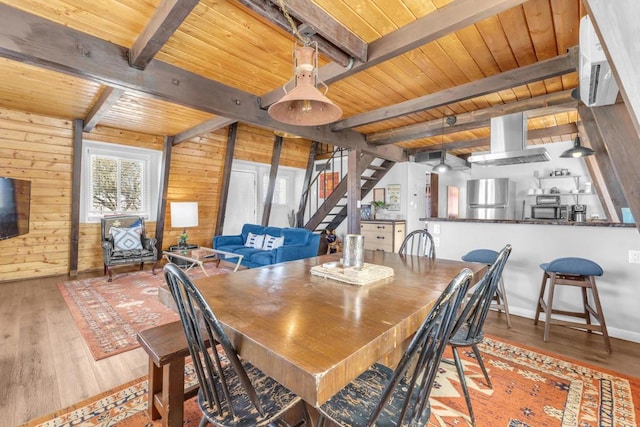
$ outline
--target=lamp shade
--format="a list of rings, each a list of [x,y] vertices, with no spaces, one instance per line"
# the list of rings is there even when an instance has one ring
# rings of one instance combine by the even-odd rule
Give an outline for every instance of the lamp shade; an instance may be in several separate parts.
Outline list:
[[[441,173],[446,173],[452,170],[451,166],[447,165],[445,162],[446,152],[442,152],[441,162],[432,168],[432,172],[440,174]]]
[[[198,202],[170,202],[171,210],[171,226],[177,228],[193,227],[198,226]]]
[[[270,106],[267,113],[274,119],[283,123],[306,126],[322,125],[333,122],[340,118],[343,111],[316,88],[314,59],[315,49],[308,46],[296,48],[296,64],[295,71],[296,83],[294,88],[283,96],[280,100]]]
[[[563,152],[559,157],[566,158],[577,158],[593,155],[596,153],[592,149],[582,146],[580,142],[580,138],[578,135],[574,140],[574,146],[571,148]]]

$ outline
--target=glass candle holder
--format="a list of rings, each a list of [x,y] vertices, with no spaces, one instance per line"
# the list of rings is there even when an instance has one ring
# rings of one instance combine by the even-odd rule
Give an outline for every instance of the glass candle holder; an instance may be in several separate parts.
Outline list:
[[[345,236],[343,244],[343,263],[344,267],[352,267],[361,268],[364,264],[364,236],[356,234],[349,234]]]

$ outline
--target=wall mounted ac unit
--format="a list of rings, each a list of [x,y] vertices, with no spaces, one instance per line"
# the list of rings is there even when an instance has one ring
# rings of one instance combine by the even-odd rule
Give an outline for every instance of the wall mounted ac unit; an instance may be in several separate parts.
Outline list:
[[[599,39],[591,22],[589,16],[585,16],[580,20],[579,39],[579,76],[580,98],[583,103],[589,107],[596,106],[609,105],[615,103],[619,91],[618,86],[612,72]]]

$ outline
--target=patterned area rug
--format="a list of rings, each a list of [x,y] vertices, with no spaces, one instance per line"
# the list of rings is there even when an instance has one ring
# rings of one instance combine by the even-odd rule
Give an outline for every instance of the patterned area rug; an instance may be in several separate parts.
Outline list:
[[[179,320],[177,313],[161,303],[158,298],[158,287],[164,283],[164,276],[161,269],[157,269],[154,276],[150,270],[139,271],[114,275],[112,282],[108,282],[106,277],[93,278],[60,283],[58,287],[79,329],[95,360],[98,360],[140,347],[136,338],[137,332],[155,326]],[[224,267],[216,268],[214,263],[204,264],[209,275],[213,275],[231,272],[232,268]],[[205,276],[198,267],[189,271],[189,277],[194,278]]]
[[[607,427],[635,427],[640,417],[640,379],[628,377],[537,352],[508,343],[488,338],[481,346],[483,357],[493,384],[493,390],[487,388],[478,366],[468,353],[463,356],[477,427]],[[151,422],[146,415],[146,378],[145,377],[46,417],[32,421],[20,427],[44,427],[68,425],[99,426],[161,426],[161,421]],[[471,426],[453,365],[443,363],[431,396],[432,412],[429,426]],[[200,413],[193,399],[185,407],[185,426],[198,425]],[[193,374],[187,366],[187,382],[193,383]]]

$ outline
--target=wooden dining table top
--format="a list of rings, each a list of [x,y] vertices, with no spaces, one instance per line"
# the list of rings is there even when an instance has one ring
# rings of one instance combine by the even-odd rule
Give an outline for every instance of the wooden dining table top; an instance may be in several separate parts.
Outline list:
[[[365,285],[353,285],[310,274],[310,267],[339,259],[339,255],[332,254],[194,280],[196,284],[229,335],[239,354],[315,407],[319,406],[370,366],[398,348],[417,330],[434,302],[452,279],[465,267],[474,271],[474,280],[479,280],[487,269],[484,265],[444,259],[431,260],[425,257],[406,256],[380,251],[366,251],[365,262],[393,268],[395,276]]]

